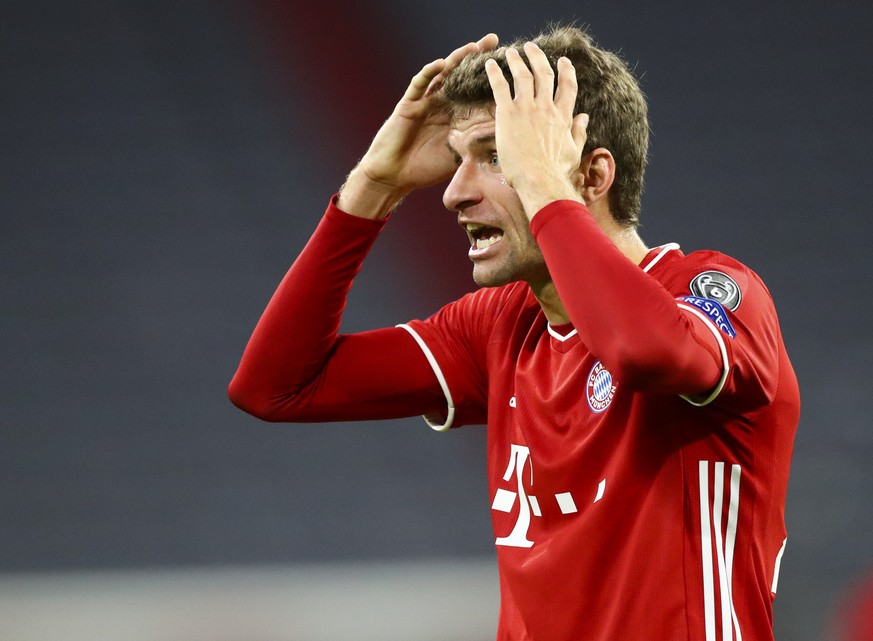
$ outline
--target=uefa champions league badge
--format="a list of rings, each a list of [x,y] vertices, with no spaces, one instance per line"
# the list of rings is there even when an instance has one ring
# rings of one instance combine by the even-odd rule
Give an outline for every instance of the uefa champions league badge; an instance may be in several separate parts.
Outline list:
[[[615,393],[617,389],[612,374],[603,365],[600,361],[597,361],[593,367],[587,379],[587,397],[588,403],[592,411],[596,413],[600,413],[606,410],[612,402]]]
[[[716,301],[723,307],[732,312],[738,308],[742,299],[742,293],[736,281],[728,275],[719,271],[711,270],[700,273],[690,282],[689,287],[692,294],[697,297]]]

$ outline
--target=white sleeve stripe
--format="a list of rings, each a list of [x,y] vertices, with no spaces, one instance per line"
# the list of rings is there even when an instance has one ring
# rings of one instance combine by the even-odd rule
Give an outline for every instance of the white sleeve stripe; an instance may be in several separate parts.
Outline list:
[[[706,326],[714,335],[718,343],[722,357],[723,370],[721,378],[711,393],[702,401],[695,400],[692,396],[684,395],[679,396],[694,406],[701,407],[711,403],[719,394],[723,388],[727,380],[730,368],[730,364],[727,352],[727,348],[720,330],[713,324],[707,316],[695,308],[678,302],[677,306],[681,309],[694,314],[703,320]]]
[[[445,396],[447,403],[447,417],[445,422],[441,425],[437,424],[424,415],[423,418],[428,425],[433,429],[437,431],[446,431],[451,428],[455,414],[455,408],[451,393],[444,375],[434,355],[422,338],[413,328],[406,324],[399,324],[395,326],[406,330],[414,339],[419,346],[429,363],[435,374]]]

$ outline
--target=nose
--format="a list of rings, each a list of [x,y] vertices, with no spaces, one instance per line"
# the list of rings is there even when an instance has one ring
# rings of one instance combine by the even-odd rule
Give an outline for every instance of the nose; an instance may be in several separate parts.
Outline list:
[[[444,206],[451,211],[460,212],[480,201],[482,197],[480,187],[476,178],[476,169],[473,164],[465,161],[460,164],[445,190],[443,197]]]

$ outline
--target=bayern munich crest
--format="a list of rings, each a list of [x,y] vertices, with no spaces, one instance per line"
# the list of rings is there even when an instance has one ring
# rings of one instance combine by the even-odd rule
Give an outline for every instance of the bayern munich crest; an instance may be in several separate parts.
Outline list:
[[[616,390],[615,382],[611,373],[603,365],[600,361],[597,361],[590,373],[587,380],[587,398],[589,406],[596,414],[604,411],[608,408],[612,401]]]

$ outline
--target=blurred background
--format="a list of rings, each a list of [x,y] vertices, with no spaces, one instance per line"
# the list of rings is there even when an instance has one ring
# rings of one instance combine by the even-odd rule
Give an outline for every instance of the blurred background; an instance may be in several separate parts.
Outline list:
[[[758,270],[773,293],[804,398],[787,507],[789,535],[775,608],[777,639],[800,641],[857,639],[865,578],[873,571],[873,417],[870,261],[870,151],[873,146],[873,12],[868,3],[499,2],[265,1],[0,2],[0,638],[8,641],[55,639],[297,641],[351,638],[485,641],[494,637],[498,593],[484,469],[484,430],[475,426],[438,435],[417,419],[382,423],[298,426],[262,424],[231,407],[225,392],[246,340],[274,288],[310,234],[327,203],[415,72],[425,63],[491,30],[505,39],[535,34],[552,21],[586,23],[599,42],[630,60],[650,100],[653,139],[641,234],[650,245],[676,241],[686,250],[718,248]],[[464,234],[442,208],[437,189],[411,198],[394,217],[356,283],[343,329],[351,332],[425,316],[472,287]]]

